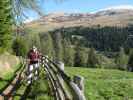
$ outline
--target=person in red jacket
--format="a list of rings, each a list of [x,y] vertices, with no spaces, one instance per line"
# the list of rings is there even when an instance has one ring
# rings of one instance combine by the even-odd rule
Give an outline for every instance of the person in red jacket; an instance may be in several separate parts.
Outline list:
[[[37,80],[38,79],[39,71],[39,66],[40,54],[36,47],[34,45],[30,51],[29,50],[27,57],[28,55],[28,74],[27,78],[28,82],[27,80],[28,84],[31,84],[33,80]]]

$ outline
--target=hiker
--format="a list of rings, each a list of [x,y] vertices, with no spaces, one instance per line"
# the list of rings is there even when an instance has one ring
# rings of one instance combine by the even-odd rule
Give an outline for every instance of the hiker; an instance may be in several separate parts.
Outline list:
[[[39,71],[39,64],[40,58],[40,54],[36,47],[34,46],[33,46],[30,51],[29,50],[27,57],[28,55],[28,67],[27,71],[28,69],[27,75],[28,73],[27,80],[28,84],[31,84],[33,80],[37,80],[38,79]]]

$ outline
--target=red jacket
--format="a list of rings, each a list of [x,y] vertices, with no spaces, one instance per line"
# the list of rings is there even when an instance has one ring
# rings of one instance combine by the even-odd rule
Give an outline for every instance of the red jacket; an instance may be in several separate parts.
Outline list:
[[[39,59],[40,59],[40,55],[38,51],[34,52],[33,50],[30,50],[28,54],[28,59],[29,59],[31,64],[34,63],[38,63]]]

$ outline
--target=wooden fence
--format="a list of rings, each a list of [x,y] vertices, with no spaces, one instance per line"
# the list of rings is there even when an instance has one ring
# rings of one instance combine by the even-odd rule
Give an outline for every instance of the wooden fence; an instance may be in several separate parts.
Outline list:
[[[55,62],[51,60],[46,56],[43,56],[42,59],[42,65],[44,68],[47,74],[48,79],[49,81],[49,85],[51,89],[52,92],[53,90],[53,94],[56,98],[56,100],[86,100],[84,94],[83,78],[79,76],[75,76],[74,79],[70,79],[72,78],[68,76],[64,71],[64,64],[61,62]]]

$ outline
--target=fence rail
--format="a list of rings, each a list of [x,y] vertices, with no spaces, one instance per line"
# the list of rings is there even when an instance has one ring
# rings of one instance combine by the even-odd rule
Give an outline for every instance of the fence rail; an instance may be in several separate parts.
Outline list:
[[[43,56],[41,60],[41,62],[42,66],[47,74],[48,81],[50,89],[51,89],[52,93],[56,100],[86,100],[84,95],[83,84],[81,84],[83,80],[82,79],[81,77],[75,77],[74,80],[64,72],[64,64],[61,62],[55,62],[50,59],[46,56]],[[26,61],[23,61],[23,66],[18,71],[17,73],[16,71],[16,76],[6,89],[0,94],[0,99],[2,100],[6,99],[7,100],[12,100],[13,95],[14,91],[16,91],[18,85],[19,87],[20,83],[24,78],[22,80],[21,78],[23,74],[25,71]],[[26,96],[21,96],[24,97]]]
[[[67,75],[64,71],[64,64],[61,62],[55,62],[51,60],[46,56],[43,56],[42,59],[42,65],[44,68],[47,74],[51,89],[52,90],[54,95],[56,98],[56,100],[86,100],[84,94],[82,78],[78,76],[78,77],[75,81],[71,79],[71,77]],[[76,82],[77,80],[77,84]]]
[[[14,78],[10,83],[3,91],[0,95],[0,100],[12,100],[13,98],[12,99],[13,95],[13,94],[17,87],[20,83],[22,80],[21,78],[25,68],[25,64],[23,60],[23,62],[22,67],[17,71],[15,76],[14,77]]]

